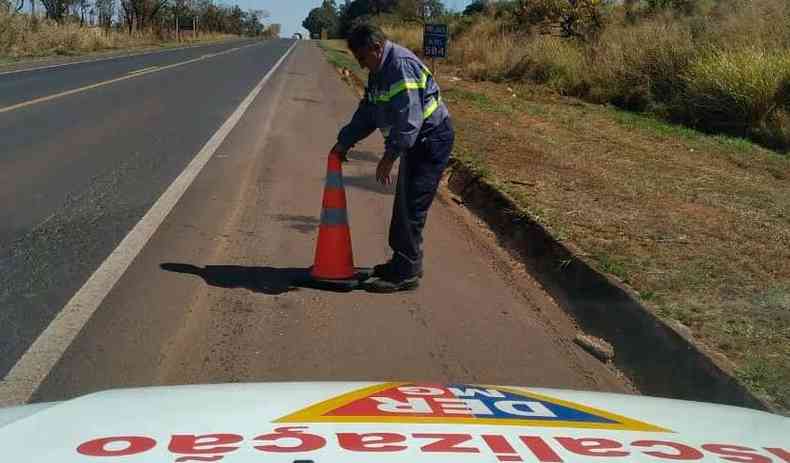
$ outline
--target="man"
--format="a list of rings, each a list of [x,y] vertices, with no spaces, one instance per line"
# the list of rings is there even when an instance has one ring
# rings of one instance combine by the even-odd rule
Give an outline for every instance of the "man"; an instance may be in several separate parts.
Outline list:
[[[391,260],[374,268],[374,279],[366,287],[372,292],[394,292],[418,288],[423,272],[422,234],[429,208],[435,196],[441,176],[447,165],[454,141],[454,133],[446,106],[442,102],[439,88],[427,67],[410,50],[388,41],[378,26],[362,25],[353,29],[348,38],[348,45],[359,63],[370,71],[365,95],[349,124],[340,131],[334,150],[343,154],[379,127],[385,138],[385,152],[376,169],[376,180],[383,184],[391,184],[390,175],[394,162],[401,158],[389,234],[389,244],[393,251]]]

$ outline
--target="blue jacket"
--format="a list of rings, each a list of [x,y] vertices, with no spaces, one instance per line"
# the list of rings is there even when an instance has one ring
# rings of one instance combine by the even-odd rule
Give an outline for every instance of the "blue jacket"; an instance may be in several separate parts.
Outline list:
[[[345,147],[351,147],[371,134],[376,128],[380,129],[385,138],[385,154],[392,158],[396,158],[415,145],[421,130],[428,130],[441,124],[449,115],[447,108],[441,100],[439,88],[427,67],[410,50],[388,41],[384,45],[382,63],[377,73],[370,73],[364,97],[349,124],[342,128],[338,136],[338,142]]]

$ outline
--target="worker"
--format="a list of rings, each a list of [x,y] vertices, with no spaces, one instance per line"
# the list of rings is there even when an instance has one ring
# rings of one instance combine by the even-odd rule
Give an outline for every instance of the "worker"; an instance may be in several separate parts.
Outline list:
[[[334,150],[344,156],[347,151],[378,128],[385,138],[385,151],[376,168],[376,180],[386,186],[392,183],[391,171],[396,160],[400,159],[393,209],[389,231],[389,244],[393,252],[391,260],[374,267],[373,278],[365,286],[371,292],[394,292],[416,289],[423,275],[423,232],[428,212],[453,148],[454,132],[447,108],[442,101],[439,88],[430,71],[411,51],[388,40],[380,28],[364,23],[354,28],[347,39],[348,46],[361,66],[370,70],[365,94],[351,120],[340,132]]]

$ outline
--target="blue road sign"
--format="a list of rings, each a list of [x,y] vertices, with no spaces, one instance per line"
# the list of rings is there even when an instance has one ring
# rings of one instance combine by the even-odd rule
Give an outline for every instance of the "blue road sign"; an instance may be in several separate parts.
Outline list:
[[[448,26],[445,24],[425,24],[423,46],[424,44],[424,56],[432,58],[446,58],[447,54],[448,35]]]

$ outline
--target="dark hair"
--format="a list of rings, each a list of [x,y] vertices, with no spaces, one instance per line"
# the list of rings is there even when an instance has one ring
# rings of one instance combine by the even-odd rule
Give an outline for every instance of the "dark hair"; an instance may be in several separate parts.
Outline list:
[[[376,25],[365,23],[354,27],[348,36],[347,41],[348,48],[354,51],[359,51],[367,47],[371,47],[376,44],[382,45],[386,42],[387,38],[383,31]]]

